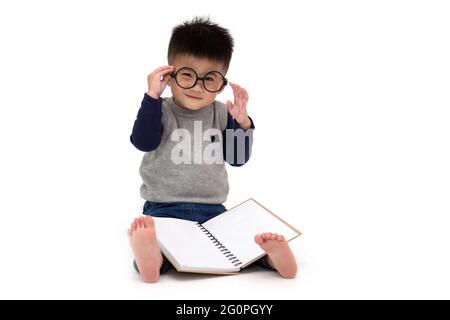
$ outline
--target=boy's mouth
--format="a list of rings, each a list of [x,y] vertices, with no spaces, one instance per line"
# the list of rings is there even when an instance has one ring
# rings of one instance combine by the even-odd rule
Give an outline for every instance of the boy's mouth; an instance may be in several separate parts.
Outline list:
[[[186,96],[192,99],[202,100],[201,99],[203,98],[199,97],[193,96],[186,94]]]

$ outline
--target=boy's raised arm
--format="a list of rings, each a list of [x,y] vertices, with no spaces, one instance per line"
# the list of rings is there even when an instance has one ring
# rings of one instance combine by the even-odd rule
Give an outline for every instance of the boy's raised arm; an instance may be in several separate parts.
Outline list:
[[[131,142],[138,150],[146,152],[152,151],[158,147],[161,141],[162,129],[161,119],[162,117],[162,99],[155,99],[151,97],[146,93],[143,99],[135,121],[130,139]]]
[[[247,162],[250,158],[253,140],[253,134],[254,124],[252,119],[248,116],[247,109],[247,103],[249,99],[249,96],[246,89],[234,83],[230,83],[234,96],[234,103],[228,100],[226,104],[228,112],[227,128],[222,132],[223,140],[223,154],[226,162],[233,166],[241,166]]]
[[[162,117],[162,100],[160,97],[170,80],[170,75],[174,68],[173,66],[163,66],[158,68],[148,75],[147,80],[148,86],[148,90],[144,97],[137,115],[130,138],[131,143],[138,149],[141,151],[147,152],[155,150],[159,145],[161,141],[162,129],[161,119]]]
[[[230,113],[228,113],[228,118],[227,125],[226,129],[222,132],[223,142],[223,153],[225,161],[232,166],[241,166],[248,162],[250,158],[252,149],[253,139],[253,131],[255,128],[253,121],[250,117],[248,117],[250,121],[250,128],[243,129]]]

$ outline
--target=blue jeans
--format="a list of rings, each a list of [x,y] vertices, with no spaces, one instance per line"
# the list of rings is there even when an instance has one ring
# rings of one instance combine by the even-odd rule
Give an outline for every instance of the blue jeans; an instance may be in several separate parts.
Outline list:
[[[181,202],[167,203],[160,203],[145,201],[143,208],[143,214],[152,216],[153,217],[161,217],[176,218],[186,220],[195,221],[202,224],[226,211],[226,208],[221,204],[205,204]],[[160,270],[160,274],[166,273],[172,266],[172,265],[163,254],[163,263]],[[274,270],[268,263],[265,256],[255,262],[267,269]],[[139,272],[136,264],[134,260],[133,264],[134,268]]]
[[[146,201],[143,208],[143,215],[149,215],[155,217],[163,217],[176,218],[186,220],[195,221],[202,224],[209,220],[226,211],[226,208],[221,204],[204,204],[180,202],[170,203],[159,203]]]

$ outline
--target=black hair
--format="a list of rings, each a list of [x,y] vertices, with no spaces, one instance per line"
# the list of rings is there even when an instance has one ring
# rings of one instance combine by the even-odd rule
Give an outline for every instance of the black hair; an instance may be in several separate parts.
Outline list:
[[[169,43],[168,54],[169,63],[172,62],[176,55],[181,54],[188,54],[200,58],[206,58],[218,62],[223,63],[226,69],[228,69],[231,59],[234,45],[234,41],[228,30],[211,21],[207,18],[195,17],[193,20],[184,22],[173,29],[171,38]]]

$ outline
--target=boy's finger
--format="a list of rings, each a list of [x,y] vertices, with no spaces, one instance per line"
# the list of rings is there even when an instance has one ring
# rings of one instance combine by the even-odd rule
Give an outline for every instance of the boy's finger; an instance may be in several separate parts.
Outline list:
[[[156,72],[166,69],[173,69],[174,67],[175,66],[168,65],[167,66],[163,66],[158,68],[153,71]]]
[[[235,87],[236,87],[238,91],[242,91],[244,89],[242,87],[236,84],[235,83]]]
[[[239,85],[238,85],[234,83],[231,85],[235,90],[239,90],[240,89]]]
[[[233,92],[235,96],[238,96],[239,95],[241,91],[240,92],[239,88],[235,87],[233,87]]]
[[[230,83],[230,87],[231,86],[234,93],[238,91],[239,91],[238,86],[236,84],[232,83]]]
[[[231,111],[234,107],[233,103],[232,102],[228,100],[226,103],[226,104],[228,111]]]
[[[168,67],[170,68],[165,68],[159,71],[158,70],[158,74],[167,74],[173,72],[174,68],[172,68]]]
[[[239,99],[241,103],[244,103],[245,102],[245,98],[243,94],[241,92],[239,95]]]
[[[170,81],[171,76],[167,74],[163,77],[162,81],[164,81],[167,85]]]
[[[245,89],[241,87],[240,88],[239,85],[237,90],[242,97],[248,96],[248,95]]]
[[[165,66],[163,67],[157,68],[156,70],[151,73],[156,75],[159,74],[169,73],[167,72],[173,71],[174,67],[172,66]]]
[[[243,92],[245,98],[248,99],[249,98],[248,91],[247,93],[246,89],[242,88],[242,92]]]
[[[166,69],[156,72],[156,71],[149,76],[152,77],[153,77],[161,81],[166,81],[165,77],[168,76],[169,78],[173,71],[173,69]]]

